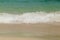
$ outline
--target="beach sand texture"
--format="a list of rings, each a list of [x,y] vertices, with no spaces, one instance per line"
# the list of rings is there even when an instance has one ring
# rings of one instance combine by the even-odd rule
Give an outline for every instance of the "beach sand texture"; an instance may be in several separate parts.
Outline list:
[[[47,23],[43,23],[39,24],[0,24],[0,40],[60,40],[60,24],[59,26],[60,23],[49,23],[51,24]]]

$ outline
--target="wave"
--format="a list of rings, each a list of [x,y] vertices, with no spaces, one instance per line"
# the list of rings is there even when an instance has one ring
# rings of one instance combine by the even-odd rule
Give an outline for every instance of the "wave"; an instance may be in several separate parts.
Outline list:
[[[0,23],[48,23],[53,22],[51,23],[56,22],[60,22],[60,12],[49,12],[51,13],[43,12],[26,12],[28,13],[18,14],[14,14],[4,13],[0,13]]]

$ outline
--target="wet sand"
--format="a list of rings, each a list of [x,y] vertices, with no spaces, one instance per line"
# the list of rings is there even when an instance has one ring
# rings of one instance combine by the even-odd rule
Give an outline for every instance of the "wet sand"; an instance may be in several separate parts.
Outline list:
[[[47,23],[42,23],[38,24],[0,24],[0,40],[60,40],[60,23],[49,23],[51,24]],[[16,35],[17,33],[18,35],[19,36]],[[21,32],[21,36],[20,34]]]

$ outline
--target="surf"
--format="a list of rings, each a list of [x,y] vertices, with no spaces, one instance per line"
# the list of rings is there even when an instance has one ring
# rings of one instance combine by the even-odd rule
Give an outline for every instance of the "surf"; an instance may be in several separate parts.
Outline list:
[[[14,24],[18,23],[20,24],[23,23],[28,23],[26,24],[33,23],[51,23],[56,22],[60,22],[60,12],[48,12],[50,13],[44,12],[25,12],[27,13],[19,14],[14,14],[4,13],[0,13],[0,23],[16,23]]]

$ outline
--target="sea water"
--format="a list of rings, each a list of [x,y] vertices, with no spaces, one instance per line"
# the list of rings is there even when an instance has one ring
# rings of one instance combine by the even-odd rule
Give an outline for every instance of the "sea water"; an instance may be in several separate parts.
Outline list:
[[[4,12],[15,13],[25,12],[29,12],[42,11],[49,11],[47,12],[52,11],[59,11],[60,9],[60,1],[56,0],[49,0],[51,1],[47,0],[0,0],[0,12]]]
[[[41,23],[54,22],[60,22],[60,17],[59,19],[60,15],[60,1],[58,0],[0,0],[0,23]]]

